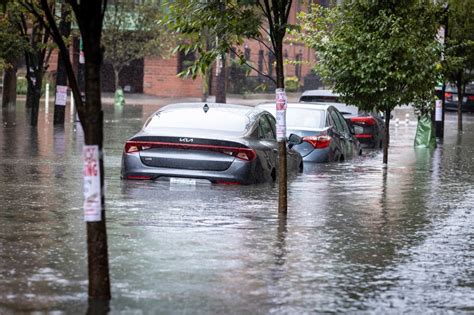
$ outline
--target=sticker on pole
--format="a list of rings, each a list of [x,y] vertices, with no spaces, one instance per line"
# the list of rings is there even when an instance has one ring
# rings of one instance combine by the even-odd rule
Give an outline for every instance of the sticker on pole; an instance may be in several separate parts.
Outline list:
[[[440,100],[436,100],[435,103],[435,121],[442,121],[442,101]]]
[[[84,220],[87,222],[94,222],[101,221],[101,189],[99,159],[99,149],[98,145],[85,145],[83,148],[83,157],[84,167],[83,171],[84,181]]]
[[[64,106],[66,106],[67,100],[67,86],[58,85],[56,88],[55,105]]]
[[[286,118],[287,98],[284,89],[279,88],[277,89],[276,90],[276,131],[277,141],[285,141],[286,139]]]
[[[284,89],[280,88],[276,89],[276,110],[286,110],[287,108],[287,98]]]

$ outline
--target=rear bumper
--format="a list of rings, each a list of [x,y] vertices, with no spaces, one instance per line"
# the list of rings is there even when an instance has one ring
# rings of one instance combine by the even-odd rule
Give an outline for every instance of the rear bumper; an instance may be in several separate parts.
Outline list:
[[[243,184],[251,184],[255,181],[253,177],[255,166],[255,161],[249,162],[236,160],[231,164],[229,168],[223,171],[197,170],[181,169],[157,167],[151,167],[143,164],[138,153],[125,154],[122,157],[122,162],[121,175],[122,179],[146,179],[155,180],[161,177],[175,177],[201,179],[209,180],[214,183],[219,181],[228,182],[237,182]]]
[[[473,102],[469,102],[467,103],[463,103],[461,108],[463,112],[474,112],[474,104]],[[457,111],[457,102],[446,102],[445,105],[445,110],[450,111]]]
[[[319,149],[315,149],[307,155],[303,157],[303,161],[305,162],[316,163],[323,163],[331,161],[330,156],[330,149],[328,146],[327,148]]]

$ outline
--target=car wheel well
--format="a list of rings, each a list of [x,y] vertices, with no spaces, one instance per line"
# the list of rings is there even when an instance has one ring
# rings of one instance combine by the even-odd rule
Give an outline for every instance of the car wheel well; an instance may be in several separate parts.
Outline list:
[[[271,172],[271,177],[274,182],[276,181],[276,170],[274,167]]]

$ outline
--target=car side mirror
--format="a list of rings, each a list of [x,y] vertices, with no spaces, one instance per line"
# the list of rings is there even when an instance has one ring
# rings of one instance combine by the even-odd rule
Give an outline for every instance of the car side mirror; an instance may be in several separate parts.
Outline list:
[[[301,144],[303,142],[303,138],[295,134],[290,134],[288,138],[288,144],[289,148],[293,147],[295,145]]]

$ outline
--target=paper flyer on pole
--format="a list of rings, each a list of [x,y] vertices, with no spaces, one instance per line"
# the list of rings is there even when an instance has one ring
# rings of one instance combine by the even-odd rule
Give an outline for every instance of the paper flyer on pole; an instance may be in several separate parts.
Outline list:
[[[278,88],[280,89],[276,89],[276,121],[277,141],[281,141],[286,140],[286,118],[287,98],[284,89]]]
[[[440,100],[436,100],[435,105],[435,121],[442,121],[442,101]]]
[[[83,148],[83,157],[84,167],[83,171],[84,181],[84,220],[87,222],[94,222],[101,221],[101,192],[99,158],[99,149],[98,145],[85,145]]]
[[[56,90],[55,105],[64,106],[66,106],[67,100],[67,90],[68,90],[67,86],[58,85],[57,87],[56,85]]]

